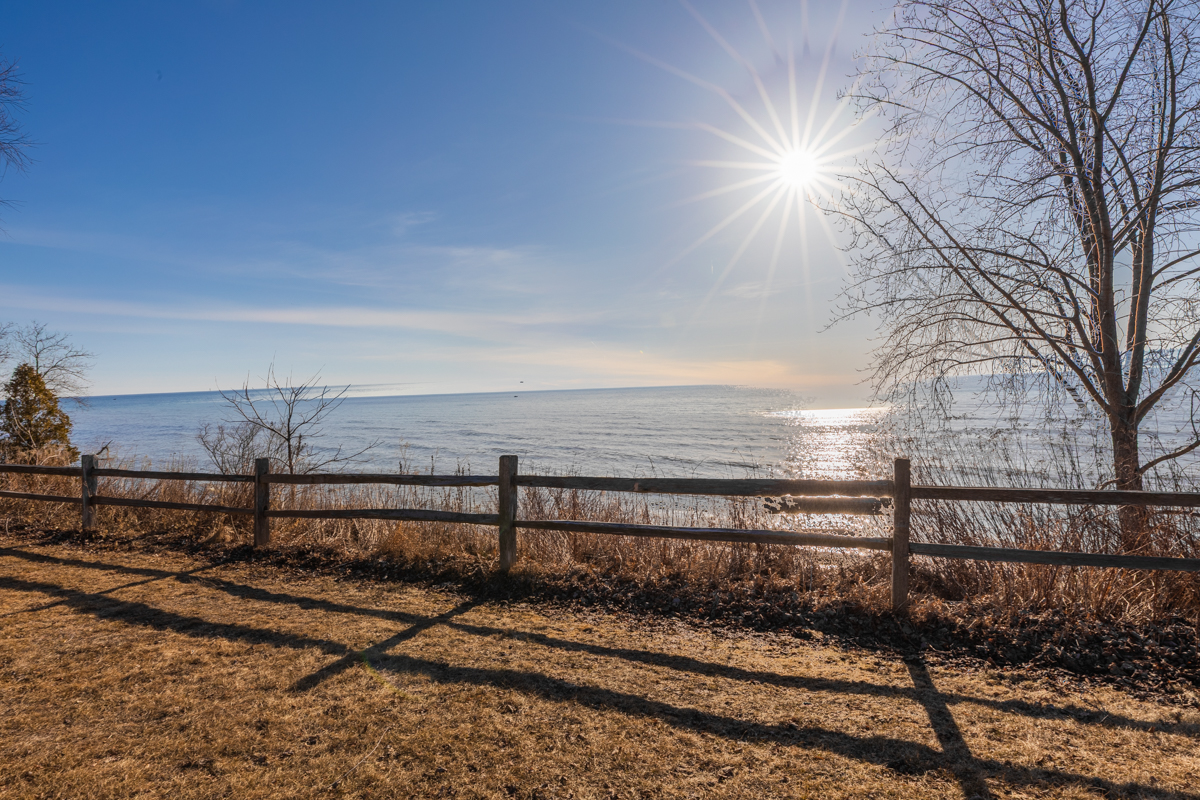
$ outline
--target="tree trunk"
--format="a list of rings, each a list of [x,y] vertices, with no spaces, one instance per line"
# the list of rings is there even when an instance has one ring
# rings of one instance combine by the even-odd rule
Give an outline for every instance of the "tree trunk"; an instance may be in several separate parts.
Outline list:
[[[1116,485],[1117,490],[1139,491],[1143,489],[1142,475],[1139,471],[1138,432],[1137,423],[1118,418],[1112,421],[1111,431]],[[1118,511],[1120,530],[1120,550],[1126,554],[1146,549],[1149,543],[1149,520],[1147,510],[1144,506],[1121,506]]]

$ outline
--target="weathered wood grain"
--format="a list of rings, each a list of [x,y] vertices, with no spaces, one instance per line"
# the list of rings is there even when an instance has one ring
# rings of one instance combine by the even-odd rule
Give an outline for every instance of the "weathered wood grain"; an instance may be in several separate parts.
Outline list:
[[[270,544],[270,523],[267,513],[270,508],[270,485],[265,481],[270,473],[270,458],[256,458],[255,463],[253,521],[254,548],[265,547]]]
[[[893,613],[902,614],[907,610],[909,601],[910,552],[911,492],[910,477],[912,468],[908,459],[896,458],[894,462],[894,477],[893,481],[895,486],[893,520],[891,587],[891,601]]]
[[[496,526],[499,522],[499,514],[473,514],[420,509],[272,509],[267,511],[267,516],[271,518],[334,519],[366,519],[443,522]]]
[[[77,496],[65,496],[24,492],[0,491],[0,498],[52,502],[72,503],[77,504],[81,503],[81,498]]]
[[[764,508],[768,513],[792,515],[803,514],[875,515],[882,515],[883,503],[882,498],[854,497],[789,497],[782,497],[778,505],[768,505]]]
[[[1101,490],[1022,489],[985,487],[946,487],[917,485],[912,487],[912,500],[941,500],[1056,504],[1200,507],[1200,493],[1152,492]]]
[[[891,550],[891,539],[846,536],[846,535],[718,528],[694,528],[562,520],[516,520],[516,528],[543,530],[559,530],[573,532],[709,541],[736,542],[882,550]]]
[[[519,486],[579,490],[633,492],[638,493],[768,497],[789,495],[810,496],[842,495],[849,496],[892,496],[892,481],[844,481],[761,479],[688,479],[666,478],[622,478],[520,475],[517,480]]]
[[[441,487],[484,487],[497,485],[499,480],[498,476],[440,475],[361,473],[313,473],[292,475],[288,474],[272,474],[266,479],[268,483],[292,485],[345,484],[384,484]]]
[[[507,573],[517,561],[517,544],[515,522],[517,512],[518,498],[517,480],[518,474],[518,457],[514,455],[501,455],[499,461],[498,512],[499,561],[500,571]]]
[[[1074,552],[1040,551],[1019,549],[911,542],[909,548],[913,554],[937,557],[1016,563],[1025,563],[1068,566],[1090,566],[1111,568],[1200,572],[1200,559],[1191,559],[1080,553]]]
[[[60,467],[33,465],[6,464],[0,463],[0,473],[25,474],[37,474],[67,476],[80,476],[81,472],[81,467]]]
[[[170,510],[183,510],[213,513],[244,514],[248,515],[253,514],[253,510],[247,508],[222,506],[205,504],[185,503],[132,498],[122,498],[102,496],[92,496],[91,502],[96,505],[103,505],[151,508]],[[78,498],[72,498],[72,502],[79,502]]]
[[[95,526],[95,519],[94,506],[90,500],[98,493],[98,482],[95,474],[97,459],[95,455],[86,454],[81,456],[81,530],[92,530]]]

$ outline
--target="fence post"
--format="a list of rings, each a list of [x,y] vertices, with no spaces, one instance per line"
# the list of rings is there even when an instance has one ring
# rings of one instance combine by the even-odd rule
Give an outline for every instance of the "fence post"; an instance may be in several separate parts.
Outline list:
[[[95,528],[95,514],[92,499],[97,493],[97,479],[93,473],[97,465],[97,455],[86,454],[81,456],[81,530],[91,530]]]
[[[255,491],[254,502],[254,544],[256,548],[270,545],[270,525],[269,518],[266,513],[270,507],[270,484],[263,479],[270,473],[270,458],[256,458],[255,463],[254,487]]]
[[[502,455],[499,460],[498,506],[499,526],[499,559],[501,572],[507,573],[515,563],[517,558],[517,547],[515,523],[518,498],[516,480],[518,469],[518,457],[514,455]]]
[[[894,462],[894,503],[892,551],[891,599],[893,612],[899,614],[906,612],[908,605],[908,599],[910,559],[909,548],[911,513],[911,490],[910,463],[908,459],[897,458]]]

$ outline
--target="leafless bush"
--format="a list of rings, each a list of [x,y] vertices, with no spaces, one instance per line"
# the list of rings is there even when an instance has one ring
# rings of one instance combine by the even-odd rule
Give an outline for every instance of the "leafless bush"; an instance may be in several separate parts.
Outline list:
[[[263,429],[246,421],[239,423],[204,423],[196,435],[197,441],[205,451],[214,467],[222,474],[252,474],[254,460],[259,457],[273,457],[272,461],[278,461],[278,454],[271,451],[278,450]]]
[[[239,391],[220,392],[234,418],[223,423],[203,425],[195,437],[216,468],[226,474],[250,474],[255,458],[270,458],[273,470],[290,474],[307,473],[361,463],[365,454],[379,446],[378,440],[355,452],[345,452],[341,446],[331,449],[319,447],[323,421],[341,405],[349,388],[335,389],[319,384],[319,374],[297,384],[288,376],[280,382],[271,364],[267,371],[264,390],[251,390],[248,379]]]

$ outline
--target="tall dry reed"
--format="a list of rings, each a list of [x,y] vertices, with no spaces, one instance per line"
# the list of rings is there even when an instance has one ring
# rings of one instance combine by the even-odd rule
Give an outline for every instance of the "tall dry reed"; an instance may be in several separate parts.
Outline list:
[[[959,603],[975,611],[1006,617],[1055,610],[1073,617],[1135,622],[1183,617],[1195,625],[1200,619],[1200,575],[1181,572],[1065,567],[916,557],[914,589],[928,597]],[[1019,488],[1095,489],[1105,484],[1104,464],[1111,463],[1100,430],[1090,426],[1042,431],[1011,427],[969,432],[911,425],[910,419],[885,419],[878,434],[881,455],[902,454],[912,460],[914,484],[992,486]],[[1094,553],[1119,553],[1120,532],[1116,507],[976,502],[916,501],[913,505],[912,535],[914,540],[952,544]],[[1139,555],[1200,559],[1200,516],[1193,509],[1151,508],[1148,546]],[[1196,492],[1200,486],[1186,462],[1167,463],[1147,476],[1147,489]]]
[[[657,586],[695,597],[731,592],[792,598],[791,606],[849,603],[882,613],[887,607],[889,571],[887,554],[767,545],[718,544],[665,539],[542,531],[519,532],[520,573],[527,577],[577,576],[597,586]],[[1014,617],[1053,609],[1074,618],[1138,623],[1173,618],[1200,621],[1200,578],[1193,574],[1007,564],[917,557],[913,585],[917,607],[963,614]],[[768,513],[760,499],[646,495],[522,488],[520,517],[752,529],[812,529],[887,536],[891,518],[782,517]],[[272,522],[273,542],[280,548],[320,551],[354,559],[382,559],[455,571],[492,572],[498,559],[495,528],[451,523],[276,518]],[[1016,504],[915,502],[912,534],[917,541],[1087,552],[1110,552],[1117,539],[1114,509]],[[1082,482],[1079,451],[1061,451],[1050,471],[1022,469],[1017,455],[993,443],[984,462],[982,449],[928,446],[896,435],[895,428],[880,431],[876,474],[860,477],[888,477],[892,451],[912,456],[917,483],[943,484],[1079,486]],[[495,489],[364,485],[275,487],[272,491],[273,507],[304,509],[395,508],[437,509],[469,513],[495,513]],[[120,540],[167,533],[195,542],[226,546],[251,540],[249,516],[101,506],[97,522],[103,536]],[[253,489],[247,484],[100,479],[101,495],[250,508]],[[1152,514],[1154,555],[1200,558],[1200,523],[1194,514],[1159,508]],[[6,525],[68,530],[79,526],[78,507],[0,499],[0,516]],[[8,490],[78,495],[78,479],[4,474],[0,482]],[[189,471],[197,466],[181,460],[159,468]],[[145,467],[129,460],[104,466]],[[1186,489],[1186,475],[1174,477]]]

